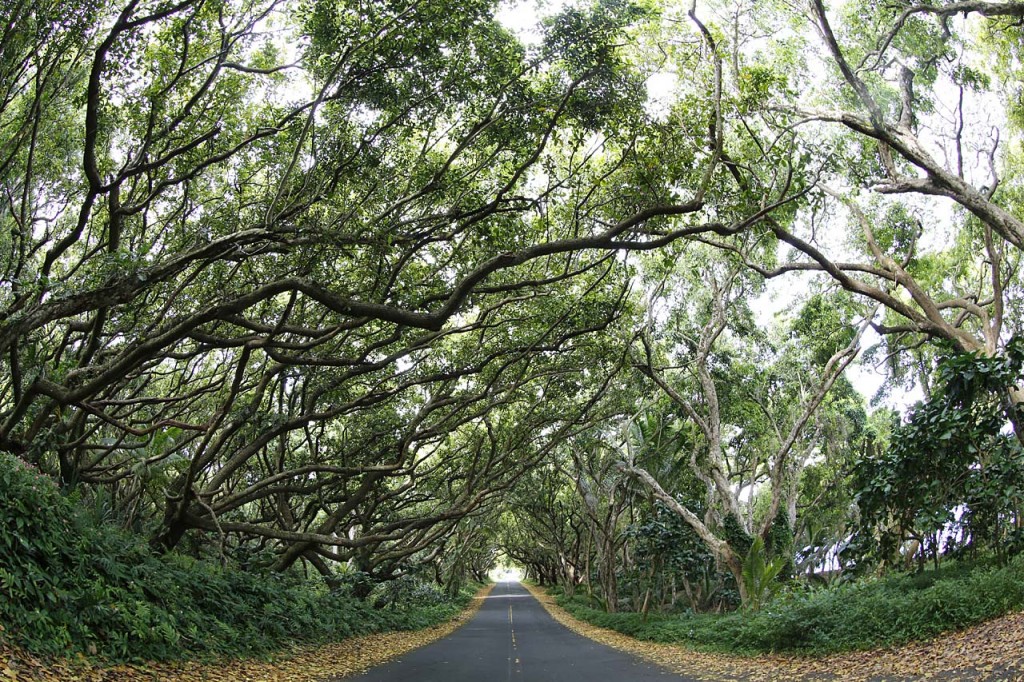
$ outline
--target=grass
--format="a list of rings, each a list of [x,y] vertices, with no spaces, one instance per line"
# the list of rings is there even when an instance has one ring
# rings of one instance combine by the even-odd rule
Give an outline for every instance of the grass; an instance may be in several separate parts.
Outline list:
[[[637,613],[609,614],[588,606],[583,597],[558,597],[558,603],[579,619],[646,641],[681,643],[700,650],[747,654],[774,652],[819,655],[843,651],[883,647],[926,638],[965,627],[1024,608],[1024,554],[1003,567],[955,565],[913,575],[896,575],[881,579],[865,579],[824,589],[790,588],[760,611],[723,614],[650,614],[646,621]]]

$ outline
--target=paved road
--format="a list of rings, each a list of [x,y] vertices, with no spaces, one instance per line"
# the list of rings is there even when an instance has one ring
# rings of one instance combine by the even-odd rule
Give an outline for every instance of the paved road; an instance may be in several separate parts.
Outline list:
[[[661,682],[689,680],[578,635],[553,620],[535,598],[517,582],[501,582],[496,585],[472,620],[450,635],[354,678],[360,682],[546,682],[604,681]]]

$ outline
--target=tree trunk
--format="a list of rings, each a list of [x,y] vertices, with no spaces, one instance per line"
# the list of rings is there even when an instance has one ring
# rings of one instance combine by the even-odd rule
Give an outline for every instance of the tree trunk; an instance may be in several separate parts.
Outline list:
[[[614,546],[614,542],[610,537],[605,540],[603,552],[605,560],[602,563],[601,577],[602,589],[606,600],[605,607],[607,613],[617,613],[618,599],[616,569],[616,554]]]
[[[748,598],[742,574],[742,560],[728,542],[716,536],[697,516],[683,506],[673,497],[666,492],[652,475],[640,467],[620,463],[620,467],[643,483],[660,500],[670,509],[683,518],[698,535],[713,554],[730,572],[734,578],[743,604],[747,604]]]

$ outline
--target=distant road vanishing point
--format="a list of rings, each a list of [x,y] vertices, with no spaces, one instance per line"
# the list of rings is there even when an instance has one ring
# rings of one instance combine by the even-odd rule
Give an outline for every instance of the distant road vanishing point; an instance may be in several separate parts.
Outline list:
[[[497,584],[474,617],[451,635],[350,679],[362,682],[576,682],[609,682],[694,681],[576,634],[551,618],[538,601],[518,582],[503,581]]]

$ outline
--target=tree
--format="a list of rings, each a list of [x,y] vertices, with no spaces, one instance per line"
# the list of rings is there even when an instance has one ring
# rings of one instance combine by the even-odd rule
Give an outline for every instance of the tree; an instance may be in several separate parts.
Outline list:
[[[567,473],[565,465],[566,455],[563,449],[546,462],[525,474],[505,499],[506,509],[502,517],[501,548],[507,556],[526,567],[544,584],[557,584],[571,597],[580,583],[589,583],[589,551],[590,539],[586,532],[587,518],[583,508],[583,501]]]
[[[800,470],[816,450],[822,431],[813,429],[823,403],[857,353],[866,321],[853,327],[838,305],[823,305],[823,297],[811,298],[793,327],[801,349],[775,345],[755,326],[749,306],[749,291],[741,261],[694,249],[663,287],[665,301],[651,306],[670,310],[665,330],[659,334],[668,344],[659,350],[648,332],[642,335],[635,366],[670,399],[697,434],[681,455],[705,486],[707,497],[704,519],[684,507],[645,469],[629,458],[623,465],[665,505],[682,516],[732,574],[746,603],[748,595],[743,584],[743,559],[748,547],[736,548],[737,541],[746,546],[752,536],[767,542],[781,514],[790,529],[796,525],[796,503]],[[754,519],[754,505],[742,501],[763,486],[768,492],[768,505],[759,519]],[[688,278],[705,283],[706,289],[698,294],[683,283]],[[686,291],[685,300],[673,299],[672,291]],[[787,563],[793,547],[785,547]]]
[[[635,3],[605,0],[568,8],[546,19],[540,44],[526,47],[494,19],[496,3],[317,0],[125,0],[121,2],[24,3],[5,5],[0,44],[0,384],[0,448],[57,475],[65,488],[105,489],[125,525],[150,535],[154,549],[273,557],[279,571],[303,562],[333,580],[339,563],[383,581],[437,561],[436,546],[471,530],[538,465],[556,461],[584,495],[573,513],[587,514],[613,606],[614,556],[635,495],[605,458],[629,439],[622,348],[646,310],[629,292],[636,281],[694,255],[703,276],[672,280],[693,302],[680,329],[694,341],[685,354],[652,328],[633,345],[634,361],[691,425],[688,443],[710,498],[693,527],[739,577],[739,555],[717,536],[719,521],[767,538],[776,517],[794,526],[799,472],[817,441],[839,432],[835,389],[856,348],[847,301],[819,283],[820,298],[805,307],[801,341],[789,344],[754,331],[746,307],[764,279],[807,272],[885,309],[871,320],[895,366],[934,370],[930,340],[945,339],[961,351],[998,357],[1021,324],[1019,149],[979,124],[987,107],[1019,126],[1022,111],[1013,98],[1021,11],[1016,3],[933,3],[829,12],[819,0],[799,9],[784,3]],[[562,524],[539,525],[517,524],[561,543],[537,564],[569,586],[591,555]],[[645,77],[673,68],[681,77],[663,111],[649,106]],[[739,503],[738,489],[769,489],[763,513]],[[813,344],[823,324],[843,342]],[[685,355],[691,378],[670,366]],[[1008,56],[979,64],[979,50]]]
[[[615,360],[595,359],[588,341],[618,317],[625,280],[613,253],[652,249],[702,231],[739,231],[763,216],[745,216],[734,224],[701,213],[715,160],[709,158],[684,199],[636,183],[636,142],[646,127],[637,78],[616,41],[642,15],[630,4],[569,11],[549,24],[545,45],[531,55],[493,19],[493,3],[366,3],[184,0],[174,3],[131,0],[120,5],[13,6],[4,10],[3,188],[3,286],[0,290],[0,350],[7,371],[0,385],[0,446],[59,475],[65,486],[107,487],[127,524],[148,528],[161,551],[176,547],[188,533],[208,534],[219,548],[277,549],[279,570],[305,560],[330,576],[330,561],[351,561],[381,578],[453,531],[458,519],[479,511],[585,422]],[[535,405],[540,395],[565,403],[558,411]]]
[[[1019,262],[1024,232],[1019,214],[1019,178],[1013,160],[1018,151],[1001,137],[1000,111],[1013,112],[1012,98],[1004,99],[993,83],[1007,75],[1006,66],[991,69],[978,59],[978,45],[970,33],[978,24],[994,43],[1009,44],[1016,29],[1006,22],[1022,14],[1017,3],[935,3],[847,7],[839,16],[839,30],[821,0],[815,0],[789,18],[817,33],[819,50],[808,40],[797,60],[782,40],[769,45],[771,78],[789,87],[769,90],[759,108],[737,110],[727,150],[736,149],[733,179],[742,192],[754,187],[761,176],[792,164],[758,151],[785,145],[814,179],[798,221],[768,220],[771,236],[790,249],[783,262],[748,257],[724,240],[711,241],[744,257],[749,265],[768,279],[795,272],[822,272],[848,291],[880,303],[887,314],[873,326],[885,339],[885,353],[895,357],[930,340],[946,340],[965,352],[999,353],[1008,338],[1019,331]],[[833,238],[847,219],[852,230],[847,240]],[[743,45],[729,45],[742,72]],[[826,66],[823,73],[811,67],[813,59]]]
[[[854,471],[856,496],[861,515],[859,546],[862,558],[897,564],[904,542],[912,539],[915,548],[908,552],[907,560],[916,554],[922,566],[929,552],[937,564],[942,552],[968,547],[976,554],[980,547],[992,549],[1000,560],[1005,560],[1008,549],[1019,547],[1024,480],[1021,476],[1024,454],[1018,441],[1003,431],[1011,412],[1020,408],[1006,396],[1008,389],[1020,386],[1024,372],[1024,345],[1018,337],[1008,343],[1006,353],[993,357],[977,354],[952,354],[939,365],[936,390],[927,402],[917,404],[905,422],[894,429],[890,447],[856,461]]]

